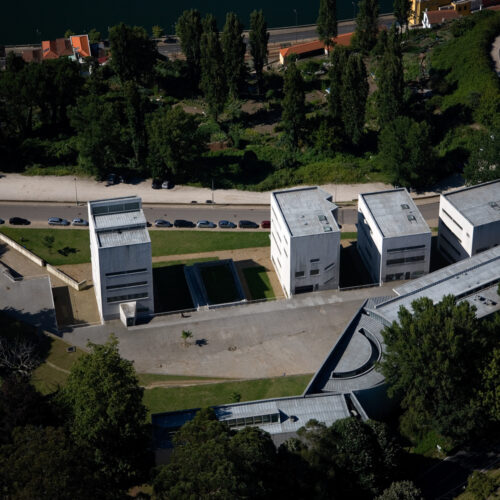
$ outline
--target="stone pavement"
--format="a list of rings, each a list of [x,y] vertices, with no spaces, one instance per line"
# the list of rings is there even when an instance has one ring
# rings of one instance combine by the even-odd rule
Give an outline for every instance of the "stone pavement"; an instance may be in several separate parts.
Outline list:
[[[393,295],[392,286],[368,288],[341,292],[336,291],[316,292],[288,300],[279,300],[190,313],[184,317],[179,314],[157,316],[150,323],[127,329],[118,321],[111,321],[104,325],[77,328],[63,333],[63,338],[68,342],[83,347],[90,341],[103,344],[112,332],[119,338],[121,355],[133,361],[137,371],[142,372],[236,378],[257,378],[314,372],[332,347],[352,316],[360,306],[365,298],[384,295]],[[193,334],[191,345],[186,348],[181,337],[182,330],[190,330]]]

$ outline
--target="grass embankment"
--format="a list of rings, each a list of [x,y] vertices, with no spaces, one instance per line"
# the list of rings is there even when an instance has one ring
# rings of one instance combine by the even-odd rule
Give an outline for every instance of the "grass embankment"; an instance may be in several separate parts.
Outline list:
[[[243,269],[243,274],[250,292],[252,300],[269,299],[276,297],[270,283],[269,277],[264,267],[260,266],[258,267],[250,267]]]
[[[311,375],[295,375],[297,376],[280,377],[234,382],[224,382],[199,386],[167,388],[153,388],[145,391],[144,401],[150,413],[154,413],[210,406],[235,402],[235,396],[239,395],[241,401],[248,401],[279,397],[293,396],[301,394],[311,379]]]
[[[182,255],[182,254],[267,246],[271,245],[268,232],[257,232],[253,231],[245,232],[236,231],[231,233],[215,231],[214,232],[176,231],[172,230],[163,232],[151,231],[152,251],[152,256]],[[78,264],[90,262],[89,232],[84,230],[68,229],[55,230],[51,229],[19,228],[2,227],[0,231],[13,239],[48,262],[53,265]],[[54,236],[54,241],[50,249],[45,242],[45,236]]]

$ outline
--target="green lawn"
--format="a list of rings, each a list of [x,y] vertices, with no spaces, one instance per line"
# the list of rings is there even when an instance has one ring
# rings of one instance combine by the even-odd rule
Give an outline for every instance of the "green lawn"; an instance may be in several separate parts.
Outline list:
[[[311,379],[311,375],[296,375],[298,376],[279,377],[236,382],[223,382],[198,386],[167,388],[157,388],[146,390],[144,396],[144,402],[150,414],[161,412],[203,407],[235,402],[235,394],[239,395],[241,401],[247,401],[271,398],[300,395]]]
[[[73,229],[44,229],[18,228],[2,227],[0,231],[28,249],[51,264],[57,266],[67,264],[76,264],[85,263],[90,261],[90,252],[89,235],[88,231]],[[44,244],[44,237],[49,236],[54,237],[54,242],[51,249]]]
[[[357,239],[357,232],[342,232],[341,235],[341,239]]]
[[[270,281],[265,268],[261,266],[259,267],[251,267],[243,269],[243,273],[251,295],[252,300],[266,299],[275,298],[274,292],[271,286]]]
[[[228,265],[218,265],[203,267],[199,268],[207,294],[208,298],[210,304],[220,304],[232,302],[237,300],[237,291],[233,275]]]
[[[69,344],[61,340],[52,337],[48,337],[50,344],[48,355],[45,361],[33,372],[32,379],[32,383],[41,393],[46,394],[53,392],[60,386],[65,384],[68,376],[68,372],[71,368],[74,362],[85,352],[78,348],[76,352],[68,353],[67,348]]]
[[[254,231],[246,232],[239,231],[229,232],[213,231],[215,232],[199,231],[200,232],[195,231],[168,231],[170,232],[151,231],[152,250],[153,256],[172,255],[179,255],[189,253],[208,252],[213,251],[268,246],[270,245],[269,232],[258,232]]]
[[[215,380],[219,378],[203,377],[192,376],[176,375],[153,374],[143,373],[137,374],[140,386],[147,386],[153,383],[158,382],[164,382],[194,380],[198,381],[209,380]],[[227,379],[220,378],[220,380],[225,380]]]
[[[193,253],[267,246],[270,246],[269,233],[252,231],[246,232],[237,231],[231,232],[209,231],[192,231],[151,231],[152,251],[152,256],[178,255]],[[85,230],[69,229],[50,229],[20,228],[2,227],[0,231],[7,235],[51,264],[57,266],[67,264],[77,264],[90,262],[89,232]],[[53,236],[55,240],[51,249],[44,244],[44,236]]]

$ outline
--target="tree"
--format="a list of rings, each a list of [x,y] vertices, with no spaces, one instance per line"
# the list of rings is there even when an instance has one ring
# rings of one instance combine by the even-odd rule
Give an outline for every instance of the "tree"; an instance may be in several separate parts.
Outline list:
[[[408,32],[408,24],[410,15],[412,10],[411,5],[411,0],[394,0],[393,5],[393,9],[396,20],[398,23],[401,32],[404,26]]]
[[[481,403],[485,411],[489,416],[490,420],[494,422],[500,422],[500,345],[497,346],[486,360],[482,372],[482,379],[480,393]],[[494,331],[499,332],[500,320],[498,314],[493,323],[497,327],[491,330],[491,334],[495,335]]]
[[[267,47],[269,38],[269,34],[267,31],[267,25],[262,10],[254,10],[250,16],[250,30],[249,34],[250,52],[253,60],[253,64],[257,79],[258,92],[262,94],[263,88],[263,68],[267,61]]]
[[[352,42],[352,46],[359,48],[364,53],[368,53],[375,45],[377,40],[378,32],[379,0],[360,0],[358,4],[358,13],[356,19],[356,27]]]
[[[300,71],[294,62],[290,62],[285,73],[283,90],[284,96],[282,102],[282,124],[286,141],[293,150],[298,147],[300,137],[305,121],[305,102],[304,83]]]
[[[161,26],[157,25],[153,25],[155,26],[152,26],[152,34],[153,38],[157,39],[162,37],[164,34],[164,30]]]
[[[334,43],[332,39],[337,36],[337,13],[336,0],[320,0],[319,15],[317,21],[317,31],[320,39],[328,49],[333,46]]]
[[[168,465],[160,467],[153,482],[154,492],[158,499],[177,498],[232,498],[236,499],[251,498],[270,498],[270,486],[276,454],[273,443],[268,434],[256,428],[248,428],[236,433],[228,428],[226,424],[218,422],[212,409],[205,409],[198,412],[194,419],[184,425],[174,436],[175,447]]]
[[[423,500],[422,494],[418,488],[410,481],[398,481],[393,483],[379,496],[374,500]]]
[[[497,489],[497,485],[495,481],[491,476],[484,472],[475,470],[468,478],[467,485],[465,492],[466,494],[470,494],[475,500],[487,500],[493,492],[494,493]]]
[[[484,182],[495,180],[500,178],[500,128],[487,131],[476,132],[478,138],[472,149],[471,154],[464,168],[464,176],[468,185],[473,185]]]
[[[111,66],[123,84],[127,81],[139,83],[148,79],[152,73],[157,54],[154,43],[149,38],[146,31],[143,27],[136,26],[132,27],[121,23],[110,28],[109,32],[109,36],[111,55]]]
[[[88,451],[92,456],[97,468],[99,481],[109,485],[117,491],[123,491],[143,480],[142,472],[146,463],[148,438],[145,426],[146,409],[142,403],[143,389],[139,385],[132,363],[120,357],[116,338],[112,337],[107,343],[100,345],[89,343],[90,353],[79,358],[72,367],[66,384],[61,392],[61,401],[67,407],[69,414],[69,428],[76,445]]]
[[[198,130],[198,120],[196,116],[185,113],[180,105],[172,108],[162,108],[151,114],[147,125],[148,135],[148,165],[154,178],[163,178],[167,172],[181,178],[188,178],[189,168],[201,154],[204,148],[203,138]]]
[[[10,376],[18,376],[22,378],[28,379],[33,371],[42,362],[41,351],[41,339],[35,334],[28,335],[14,330],[15,331],[4,331],[0,336],[0,371]]]
[[[76,35],[76,34],[73,30],[69,29],[68,28],[65,32],[64,37],[65,38],[67,39],[71,37],[72,36]]]
[[[0,491],[6,494],[5,498],[27,499],[34,498],[50,498],[56,500],[63,500],[69,498],[87,499],[100,498],[110,498],[104,491],[98,488],[93,477],[92,464],[86,451],[76,447],[63,428],[27,426],[16,428],[13,433],[13,443],[0,446]]]
[[[52,250],[55,240],[54,236],[50,235],[47,235],[43,237],[42,241],[45,247],[46,246],[49,250],[49,252],[52,252]]]
[[[331,65],[329,70],[330,90],[328,97],[328,112],[330,117],[334,123],[341,124],[342,122],[342,91],[343,85],[342,80],[349,55],[348,49],[344,46],[336,45],[331,54]]]
[[[246,47],[243,37],[243,26],[236,14],[232,12],[226,13],[226,21],[222,35],[221,41],[224,58],[224,65],[226,73],[226,77],[229,94],[234,98],[238,97],[239,90],[245,78],[246,68],[244,59]]]
[[[209,108],[209,112],[216,121],[223,109],[227,99],[227,86],[224,65],[224,58],[221,47],[215,17],[209,13],[203,21],[203,32],[201,38],[201,78],[200,87],[203,93]]]
[[[189,340],[192,336],[192,332],[189,330],[182,330],[182,334],[181,335],[184,342],[184,345],[185,347],[189,346]]]
[[[402,425],[408,435],[420,436],[431,430],[452,438],[462,438],[467,436],[484,421],[481,408],[477,403],[475,393],[481,382],[481,369],[488,340],[475,316],[475,308],[467,302],[455,303],[454,296],[446,296],[437,305],[425,297],[412,302],[413,313],[402,307],[398,314],[398,320],[381,332],[387,349],[379,367],[386,378],[389,396],[400,399],[405,413],[402,418]]]
[[[384,126],[391,121],[401,113],[403,108],[404,92],[404,76],[402,58],[402,54],[399,41],[399,37],[394,28],[392,28],[377,69],[377,81],[378,89],[376,95],[379,123]]]
[[[431,147],[430,128],[428,124],[424,122],[419,123],[407,116],[399,116],[385,126],[379,137],[379,155],[393,185],[419,188],[433,183],[433,174],[434,154]]]
[[[147,151],[145,118],[146,112],[146,100],[140,94],[137,85],[132,82],[127,82],[124,87],[125,109],[128,125],[128,129],[129,141],[132,147],[133,153],[133,159],[130,165],[136,169],[144,169],[144,165]]]
[[[98,31],[94,28],[92,28],[89,32],[88,34],[89,40],[90,43],[93,44],[101,42],[101,32]]]
[[[192,9],[183,12],[176,24],[176,33],[180,40],[181,48],[186,58],[195,87],[197,87],[200,78],[201,70],[201,52],[200,45],[202,32],[201,15],[198,10]]]
[[[382,424],[370,421],[366,423],[358,419],[352,418],[347,418],[336,421],[329,427],[312,420],[303,428],[299,430],[299,435],[305,444],[300,445],[298,449],[317,473],[319,480],[323,484],[321,488],[325,497],[344,498],[352,497],[359,498],[371,498],[382,490],[394,477],[401,454],[401,450],[394,437],[389,434],[387,428]]]
[[[122,124],[125,120],[122,115],[122,107],[119,102],[92,93],[87,96],[79,98],[75,106],[71,108],[69,112],[71,125],[77,132],[78,163],[88,173],[101,178],[108,172],[115,169],[117,165],[123,165],[128,163],[129,153],[129,146],[126,135],[122,133]]]
[[[359,53],[353,53],[349,56],[342,78],[341,104],[342,112],[342,118],[346,135],[355,146],[360,142],[362,136],[365,123],[365,119],[366,103],[368,95],[368,86],[366,70],[362,57]]]

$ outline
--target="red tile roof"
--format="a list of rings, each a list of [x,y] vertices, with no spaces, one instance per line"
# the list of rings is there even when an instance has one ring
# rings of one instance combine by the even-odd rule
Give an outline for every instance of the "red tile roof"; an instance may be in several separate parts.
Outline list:
[[[90,46],[89,42],[88,35],[84,34],[86,35],[81,35],[71,36],[70,41],[71,39],[71,44],[75,53],[75,54],[79,54],[83,58],[91,56]]]
[[[298,54],[296,55],[304,54],[321,50],[324,50],[325,45],[321,40],[316,40],[316,41],[300,44],[285,48],[280,50],[280,54],[284,59],[292,54]],[[353,33],[347,33],[338,36],[333,39],[334,43],[339,45],[348,46],[350,45]]]
[[[68,56],[73,54],[73,50],[70,42],[68,39],[60,38],[59,39],[47,41],[42,41],[42,53],[43,59],[54,59],[63,56]]]
[[[436,10],[427,12],[427,17],[430,24],[431,25],[443,23],[447,21],[459,18],[460,16],[456,10],[450,9],[444,10]]]
[[[41,62],[42,58],[42,51],[39,47],[38,49],[28,49],[23,51],[22,53],[22,57],[25,62]]]

